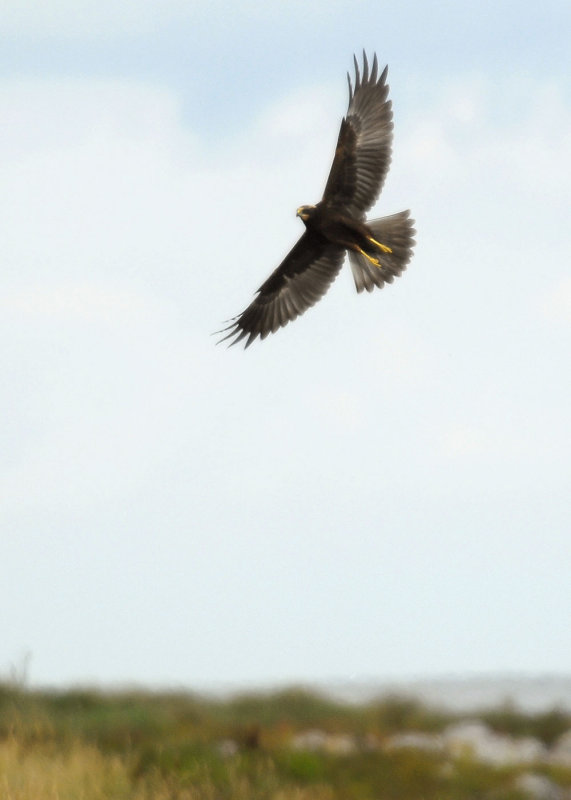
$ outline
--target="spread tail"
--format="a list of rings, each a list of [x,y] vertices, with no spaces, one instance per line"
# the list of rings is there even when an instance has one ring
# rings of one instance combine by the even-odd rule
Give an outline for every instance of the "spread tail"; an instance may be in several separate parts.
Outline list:
[[[410,219],[410,211],[406,211],[374,220],[367,220],[366,225],[372,232],[374,239],[391,249],[392,253],[384,253],[375,248],[374,255],[380,260],[381,266],[377,267],[361,254],[352,250],[348,250],[350,263],[357,291],[361,292],[365,289],[370,292],[375,288],[391,282],[403,272],[411,258],[414,245],[414,220]]]

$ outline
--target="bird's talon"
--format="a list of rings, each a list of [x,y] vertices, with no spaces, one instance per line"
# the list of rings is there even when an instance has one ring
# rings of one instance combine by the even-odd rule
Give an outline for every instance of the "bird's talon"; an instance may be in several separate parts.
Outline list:
[[[382,267],[381,263],[378,258],[374,257],[370,255],[366,252],[363,249],[359,248],[359,252],[374,266],[378,268]]]
[[[376,245],[382,252],[387,253],[392,253],[392,249],[389,247],[379,242],[372,237],[368,237],[368,240],[372,243]]]

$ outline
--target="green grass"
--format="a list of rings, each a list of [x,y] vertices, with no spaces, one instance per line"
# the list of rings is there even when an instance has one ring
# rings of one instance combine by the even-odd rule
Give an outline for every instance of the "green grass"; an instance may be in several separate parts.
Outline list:
[[[31,691],[7,684],[0,686],[0,796],[9,800],[163,800],[343,800],[464,800],[489,797],[498,800],[518,800],[519,796],[512,788],[516,775],[525,768],[498,769],[468,760],[452,760],[445,755],[411,750],[358,750],[345,756],[291,749],[292,735],[315,728],[332,733],[352,734],[364,742],[367,736],[379,741],[392,734],[407,731],[438,732],[456,718],[408,699],[394,698],[363,705],[340,703],[314,693],[295,689],[269,694],[247,694],[223,700],[182,693],[155,693],[139,691],[103,692],[87,689],[64,691]],[[571,726],[571,717],[560,712],[526,716],[509,707],[479,716],[496,730],[515,735],[532,735],[549,744]],[[564,786],[571,786],[570,770],[540,768]],[[226,738],[238,743],[237,753],[225,756],[218,745]]]

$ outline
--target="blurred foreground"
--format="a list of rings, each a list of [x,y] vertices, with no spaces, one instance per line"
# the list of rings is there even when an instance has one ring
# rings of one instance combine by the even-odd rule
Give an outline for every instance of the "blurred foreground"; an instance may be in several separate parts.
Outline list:
[[[467,798],[571,800],[571,712],[560,709],[529,713],[508,705],[472,714],[435,709],[409,698],[391,697],[359,704],[337,701],[316,693],[294,689],[268,694],[245,694],[223,699],[185,693],[155,693],[139,691],[103,692],[94,690],[34,691],[7,684],[0,686],[0,795],[7,800],[214,800],[432,800],[459,800]]]

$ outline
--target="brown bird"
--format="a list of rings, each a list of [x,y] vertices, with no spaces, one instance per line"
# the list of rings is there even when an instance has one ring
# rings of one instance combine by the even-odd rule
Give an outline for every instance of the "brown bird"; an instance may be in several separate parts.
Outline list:
[[[365,220],[365,213],[378,198],[390,166],[393,134],[392,102],[388,99],[387,66],[378,78],[378,62],[375,54],[370,72],[367,56],[363,52],[363,75],[354,56],[355,82],[354,90],[348,73],[349,101],[347,115],[342,121],[334,158],[322,199],[315,205],[304,205],[297,209],[297,214],[305,224],[306,230],[279,266],[261,286],[254,301],[221,332],[231,331],[219,341],[233,338],[232,345],[247,337],[246,348],[258,337],[263,339],[303,313],[323,296],[339,272],[347,251],[357,291],[370,291],[392,281],[401,274],[410,260],[414,244],[414,222],[406,211],[374,220]]]

